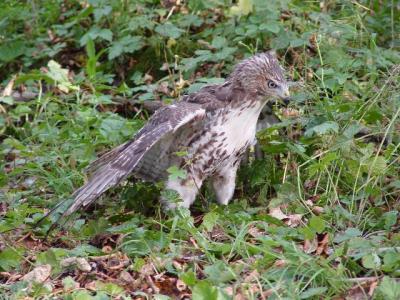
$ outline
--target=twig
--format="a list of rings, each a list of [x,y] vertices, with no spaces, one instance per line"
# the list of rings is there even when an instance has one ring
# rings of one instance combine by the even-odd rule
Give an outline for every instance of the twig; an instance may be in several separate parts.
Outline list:
[[[352,282],[360,283],[364,282],[368,282],[375,281],[381,278],[381,276],[375,276],[371,277],[367,277],[351,278],[347,279],[347,281]]]

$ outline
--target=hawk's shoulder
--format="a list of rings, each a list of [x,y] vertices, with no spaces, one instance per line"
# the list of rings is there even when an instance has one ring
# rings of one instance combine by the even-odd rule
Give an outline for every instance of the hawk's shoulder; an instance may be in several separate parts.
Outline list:
[[[237,88],[234,88],[230,81],[226,81],[225,83],[218,85],[208,85],[203,87],[198,91],[182,97],[182,102],[195,103],[201,105],[207,112],[217,110],[225,107],[231,102],[239,98],[241,98],[244,92]]]

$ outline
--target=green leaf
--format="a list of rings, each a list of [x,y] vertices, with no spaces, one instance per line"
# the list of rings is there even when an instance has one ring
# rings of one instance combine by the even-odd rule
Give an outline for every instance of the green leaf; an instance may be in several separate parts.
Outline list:
[[[381,261],[379,257],[376,253],[371,253],[373,254],[368,254],[362,257],[362,263],[364,267],[368,269],[373,269],[375,270],[381,267]]]
[[[241,15],[245,16],[252,12],[253,10],[253,0],[239,0],[237,5],[233,6],[230,11],[232,15],[237,15],[241,16]]]
[[[391,230],[393,226],[397,223],[398,213],[398,211],[390,211],[383,214],[383,215],[385,222],[384,228],[387,230]]]
[[[278,33],[280,31],[281,27],[281,25],[277,22],[266,22],[268,23],[261,24],[259,28],[262,31],[266,30],[267,31],[274,33]]]
[[[14,99],[12,97],[6,96],[4,97],[0,97],[0,103],[4,103],[10,105],[14,104]]]
[[[21,104],[19,105],[15,108],[13,112],[17,115],[19,116],[22,115],[31,113],[32,111],[30,107],[26,105]]]
[[[343,233],[345,234],[339,234],[334,238],[334,242],[336,243],[340,243],[344,241],[349,240],[355,237],[361,236],[362,234],[362,233],[359,229],[355,228],[349,228]]]
[[[71,276],[66,276],[62,281],[63,287],[65,291],[72,290],[76,288],[76,287],[80,285],[75,281],[74,280]]]
[[[308,299],[315,296],[323,295],[328,289],[325,287],[319,287],[315,288],[309,288],[305,291],[300,294],[300,299]]]
[[[153,295],[152,299],[157,300],[168,300],[172,299],[168,296],[159,294],[154,294],[156,295]]]
[[[6,62],[10,62],[17,58],[18,57],[24,54],[26,50],[25,45],[25,43],[21,41],[14,41],[6,43],[5,44],[2,40],[2,44],[0,47],[0,61]]]
[[[110,42],[112,41],[113,33],[108,29],[101,29],[95,26],[94,25],[85,35],[84,34],[80,40],[80,45],[82,46],[86,45],[89,40],[93,40],[93,41],[99,38]]]
[[[382,280],[378,288],[378,290],[382,295],[384,300],[396,300],[400,299],[400,286],[399,282],[395,279],[385,276]]]
[[[380,156],[376,157],[372,157],[367,160],[366,164],[373,174],[377,175],[382,174],[384,174],[386,171],[387,165],[386,160],[383,156]]]
[[[52,60],[51,59],[48,63],[49,72],[46,73],[46,75],[56,82],[58,88],[64,92],[66,93],[70,90],[78,90],[78,87],[74,86],[70,81],[68,77],[69,70],[61,68],[60,64]]]
[[[400,256],[398,252],[392,251],[386,251],[383,257],[384,266],[383,264],[383,270],[387,272],[389,272],[395,269],[400,267]]]
[[[212,286],[211,285],[210,283],[206,281],[202,281],[195,285],[192,291],[192,299],[195,300],[213,300],[217,299],[217,296],[218,292],[216,288]]]
[[[232,280],[236,278],[236,276],[232,269],[225,264],[225,263],[221,261],[218,261],[212,265],[204,267],[204,271],[208,278],[212,282],[220,283],[224,283]]]
[[[107,282],[96,281],[95,286],[96,284],[96,289],[102,291],[106,292],[108,295],[113,296],[117,296],[124,292],[124,289],[121,287],[115,284]]]
[[[6,248],[0,252],[0,269],[7,272],[14,269],[18,266],[19,266],[20,262],[22,259],[22,253],[23,253],[21,249]]]
[[[310,220],[309,222],[309,226],[318,233],[322,233],[324,231],[325,227],[325,221],[321,218],[317,216],[313,216]]]
[[[80,290],[72,293],[72,299],[75,300],[94,300],[90,293],[88,291],[84,290]]]
[[[190,286],[194,286],[197,282],[196,274],[192,271],[188,271],[180,275],[180,279],[187,285]]]
[[[305,227],[299,228],[299,232],[302,234],[303,234],[305,239],[312,240],[315,236],[316,235],[315,231],[310,228],[311,227],[306,226]]]
[[[213,212],[211,211],[204,216],[202,226],[205,227],[208,232],[210,232],[217,223],[218,219],[219,219],[219,215],[217,212]]]
[[[178,39],[183,33],[185,31],[168,22],[160,25],[157,25],[155,29],[156,32],[165,37],[169,37],[174,39]]]
[[[212,41],[211,45],[215,48],[220,49],[226,46],[227,45],[227,41],[225,37],[217,36],[212,40]]]
[[[184,179],[186,179],[187,175],[187,172],[185,170],[179,169],[175,164],[167,169],[167,171],[170,175],[169,176],[170,179],[174,180],[179,178]]]
[[[141,49],[144,45],[144,44],[141,37],[137,36],[132,36],[128,35],[119,40],[113,42],[113,43],[109,50],[108,59],[111,60],[119,56],[124,53],[132,53],[136,51]]]
[[[310,137],[314,134],[319,135],[324,135],[330,133],[338,133],[339,129],[339,125],[336,122],[332,121],[328,121],[326,122],[308,129],[306,131],[304,134],[305,136]]]

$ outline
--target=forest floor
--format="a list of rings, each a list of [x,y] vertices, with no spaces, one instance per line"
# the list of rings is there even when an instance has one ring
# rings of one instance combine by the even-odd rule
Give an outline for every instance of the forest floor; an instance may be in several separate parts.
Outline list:
[[[2,0],[0,6],[0,106],[0,299],[236,299],[400,299],[400,52],[400,7],[392,1],[311,1],[217,0],[149,0],[127,1],[97,0],[56,0],[30,1]],[[274,112],[282,121],[257,133],[264,159],[251,158],[240,169],[233,201],[226,207],[219,207],[207,186],[190,211],[182,209],[174,214],[164,214],[158,201],[160,186],[129,180],[107,192],[96,204],[66,220],[48,234],[49,229],[63,211],[62,206],[40,224],[36,223],[60,201],[67,199],[86,180],[84,168],[99,155],[131,138],[144,124],[154,110],[154,103],[168,103],[207,84],[221,83],[238,61],[255,53],[275,48],[289,79],[294,82],[292,90],[293,99],[288,109],[275,107]],[[179,169],[170,174],[179,177]]]

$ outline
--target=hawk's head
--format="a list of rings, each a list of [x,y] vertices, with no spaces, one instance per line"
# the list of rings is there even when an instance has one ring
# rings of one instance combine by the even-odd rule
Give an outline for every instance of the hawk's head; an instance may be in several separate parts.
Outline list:
[[[257,54],[249,58],[244,60],[236,66],[230,78],[235,81],[247,92],[252,94],[256,94],[265,98],[280,98],[287,101],[289,96],[289,91],[287,82],[284,76],[284,71],[273,52],[266,52]]]

